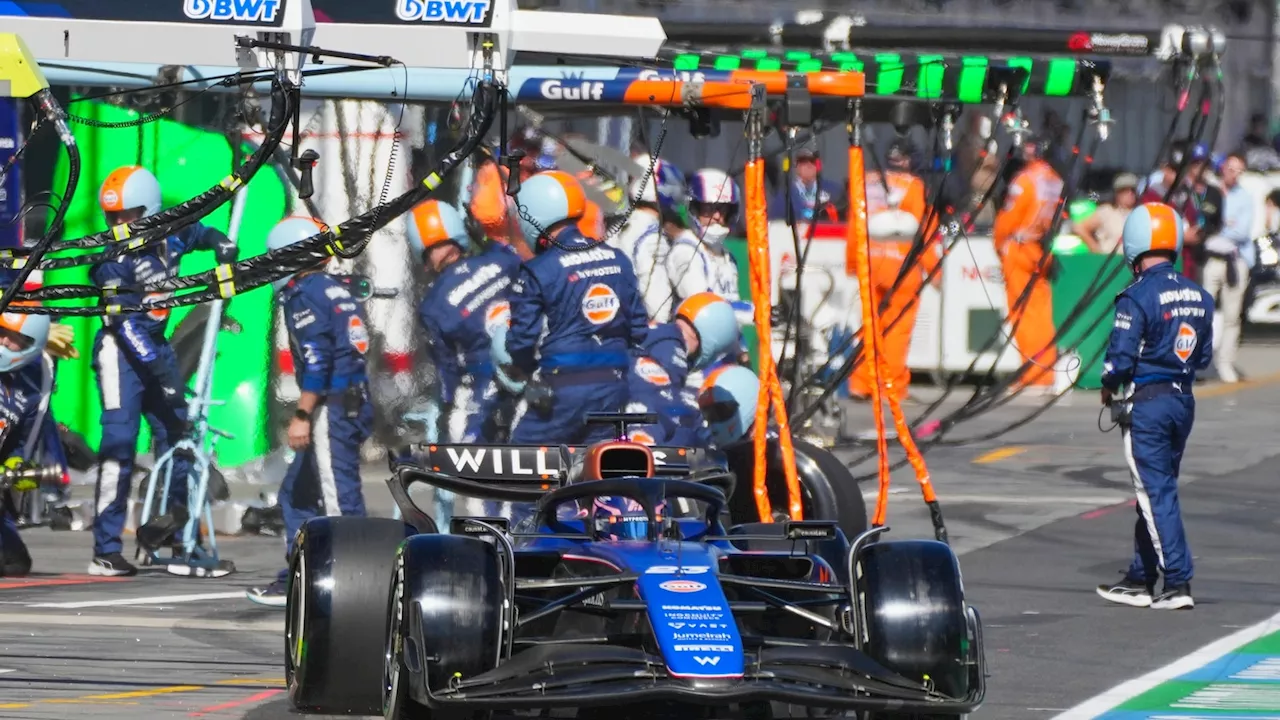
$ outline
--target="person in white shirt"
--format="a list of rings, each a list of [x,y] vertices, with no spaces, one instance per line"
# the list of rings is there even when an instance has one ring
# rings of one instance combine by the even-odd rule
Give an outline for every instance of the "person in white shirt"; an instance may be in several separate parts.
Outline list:
[[[736,183],[725,172],[714,169],[703,169],[689,176],[688,218],[690,227],[676,238],[667,257],[666,267],[675,291],[675,303],[698,293],[710,291],[734,303],[740,302],[737,260],[724,248],[724,243],[739,215],[741,204],[741,193]]]
[[[676,167],[659,159],[654,162],[651,176],[633,179],[627,193],[634,206],[621,231],[607,240],[609,244],[627,255],[634,266],[640,290],[650,319],[657,322],[668,322],[672,311],[674,295],[672,283],[667,270],[668,255],[672,238],[684,230],[684,225],[679,213],[686,201],[686,190],[683,176]]]

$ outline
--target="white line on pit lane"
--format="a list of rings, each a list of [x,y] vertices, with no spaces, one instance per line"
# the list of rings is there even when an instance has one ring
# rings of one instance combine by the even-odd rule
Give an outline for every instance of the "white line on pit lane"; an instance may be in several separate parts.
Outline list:
[[[1130,680],[1084,701],[1050,720],[1082,720],[1086,718],[1095,718],[1160,685],[1205,666],[1229,654],[1252,641],[1280,630],[1280,613],[1261,622],[1215,641],[1187,655],[1136,679]]]
[[[155,605],[241,598],[245,596],[244,591],[231,592],[209,593],[145,597],[139,598],[124,598],[109,600],[71,602],[57,603],[38,603],[26,605],[33,608],[80,609],[86,608],[145,605]]]
[[[62,615],[47,613],[6,613],[0,613],[0,625],[53,626],[92,626],[100,628],[140,628],[152,630],[177,629],[186,630],[215,630],[284,633],[284,620],[280,617],[265,616],[261,619],[249,620],[223,620],[203,618],[176,618],[168,617],[89,614]]]

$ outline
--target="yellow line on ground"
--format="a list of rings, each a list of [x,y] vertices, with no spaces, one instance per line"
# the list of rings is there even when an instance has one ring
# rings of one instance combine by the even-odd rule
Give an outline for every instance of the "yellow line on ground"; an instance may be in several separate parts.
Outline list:
[[[990,451],[976,458],[973,462],[977,464],[987,464],[997,462],[1023,453],[1028,449],[1023,446],[1008,446]]]
[[[42,704],[79,704],[113,706],[136,705],[140,703],[134,702],[114,702],[98,700],[92,700],[76,699],[38,699],[28,703],[16,703],[0,704],[0,709],[26,709],[37,703]]]
[[[190,686],[172,686],[120,693],[105,694],[85,696],[80,699],[87,700],[115,700],[135,698],[151,697],[164,694],[195,691],[205,689],[205,686]]]
[[[1272,385],[1280,381],[1280,373],[1275,373],[1259,377],[1232,384],[1217,384],[1195,391],[1195,395],[1200,398],[1209,398],[1225,396],[1235,394],[1247,390]]]

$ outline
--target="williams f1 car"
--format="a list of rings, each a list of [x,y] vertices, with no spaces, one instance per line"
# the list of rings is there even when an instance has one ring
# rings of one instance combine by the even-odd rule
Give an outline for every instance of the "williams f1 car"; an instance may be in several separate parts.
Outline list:
[[[586,718],[672,714],[694,718],[765,718],[849,713],[860,719],[960,718],[980,705],[986,689],[979,614],[966,603],[957,558],[945,544],[930,540],[887,541],[880,526],[849,539],[834,521],[791,521],[724,526],[737,477],[732,472],[688,460],[693,451],[645,446],[620,440],[558,450],[561,470],[525,465],[470,476],[443,472],[432,461],[445,446],[434,447],[426,464],[401,464],[388,483],[405,520],[329,517],[310,520],[300,531],[291,565],[286,622],[286,677],[292,705],[307,712],[377,714],[396,719],[525,714]],[[417,483],[530,508],[525,518],[455,517],[447,535],[409,496]]]

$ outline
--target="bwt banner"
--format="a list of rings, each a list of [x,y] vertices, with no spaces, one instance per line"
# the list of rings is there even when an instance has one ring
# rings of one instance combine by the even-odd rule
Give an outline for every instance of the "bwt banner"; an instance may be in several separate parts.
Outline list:
[[[22,144],[20,125],[21,110],[17,101],[9,98],[0,98],[0,171],[7,170],[0,185],[0,248],[12,248],[20,246],[22,237],[22,221],[18,219],[23,204],[22,179],[20,164],[9,165]]]

